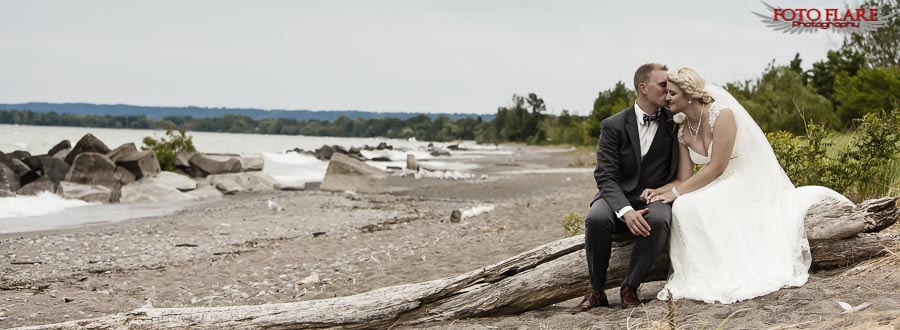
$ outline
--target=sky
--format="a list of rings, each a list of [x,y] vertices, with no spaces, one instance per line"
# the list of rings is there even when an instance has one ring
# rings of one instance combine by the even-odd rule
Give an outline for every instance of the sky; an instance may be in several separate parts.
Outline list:
[[[515,94],[536,93],[545,100],[550,113],[589,113],[598,92],[623,81],[630,87],[635,68],[646,62],[661,62],[672,68],[691,66],[698,68],[711,84],[757,78],[772,60],[785,65],[799,52],[806,68],[841,45],[842,36],[825,32],[795,35],[772,31],[750,12],[767,12],[762,2],[735,0],[655,1],[472,0],[286,1],[73,1],[13,0],[0,3],[0,103],[47,102],[78,102],[164,106],[244,107],[268,109],[355,110],[383,112],[494,113]],[[766,0],[771,5],[787,8],[845,8],[842,0]]]

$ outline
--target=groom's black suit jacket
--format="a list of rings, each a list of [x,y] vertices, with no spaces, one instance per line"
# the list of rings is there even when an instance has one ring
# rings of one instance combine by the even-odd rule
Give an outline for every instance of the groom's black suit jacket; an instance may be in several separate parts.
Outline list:
[[[594,177],[599,191],[591,201],[591,205],[600,198],[604,199],[614,212],[640,201],[639,197],[644,188],[657,188],[666,184],[675,178],[678,161],[678,143],[674,133],[675,124],[672,119],[672,112],[664,108],[660,110],[661,116],[657,130],[648,153],[641,160],[638,124],[633,106],[602,121],[597,156],[597,166],[594,172]]]

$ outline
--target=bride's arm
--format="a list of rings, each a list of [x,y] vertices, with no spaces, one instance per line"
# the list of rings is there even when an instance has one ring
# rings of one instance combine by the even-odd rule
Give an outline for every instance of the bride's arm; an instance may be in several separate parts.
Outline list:
[[[700,171],[693,175],[683,182],[674,187],[681,194],[685,194],[699,189],[705,186],[720,176],[728,166],[734,146],[736,133],[736,127],[733,112],[729,109],[721,109],[719,116],[716,120],[715,131],[713,135],[713,148],[709,164],[705,165]],[[679,174],[681,174],[681,168],[679,168]]]
[[[680,195],[700,189],[720,176],[727,167],[734,147],[736,128],[733,112],[729,109],[722,109],[716,121],[716,128],[713,137],[713,150],[709,164],[705,165],[699,172],[693,174],[693,164],[690,160],[690,156],[685,145],[681,145],[678,174],[678,179],[674,181],[672,186],[668,185],[669,191],[661,190],[667,187],[661,187],[658,195],[650,201],[661,201],[668,204],[677,198],[671,190],[673,185]]]
[[[689,152],[685,144],[678,143],[679,151],[679,157],[678,166],[675,179],[665,185],[654,190],[646,195],[646,199],[649,200],[656,196],[666,192],[670,192],[673,187],[687,180],[694,174],[693,167],[694,169],[694,164],[691,159]]]

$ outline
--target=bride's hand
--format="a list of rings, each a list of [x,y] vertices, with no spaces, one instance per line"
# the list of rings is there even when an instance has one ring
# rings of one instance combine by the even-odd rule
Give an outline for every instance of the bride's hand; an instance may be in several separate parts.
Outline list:
[[[648,202],[649,203],[653,198],[659,194],[658,190],[648,188],[643,190],[642,194],[640,196],[641,199]]]
[[[651,199],[650,198],[650,202],[655,202],[659,201],[665,203],[672,203],[675,199],[675,198],[674,194],[670,191],[657,195]]]

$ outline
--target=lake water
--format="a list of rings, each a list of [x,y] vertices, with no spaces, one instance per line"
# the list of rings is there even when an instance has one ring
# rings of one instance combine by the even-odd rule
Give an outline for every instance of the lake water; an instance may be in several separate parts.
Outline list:
[[[407,154],[414,154],[417,160],[428,162],[431,166],[458,172],[478,167],[465,161],[493,154],[511,154],[511,151],[493,146],[478,145],[471,141],[447,143],[433,143],[437,148],[457,143],[469,150],[456,152],[452,156],[434,157],[426,150],[428,142],[378,138],[350,138],[241,134],[202,132],[189,132],[198,151],[209,153],[233,153],[250,156],[262,156],[266,160],[263,171],[282,183],[291,184],[322,180],[327,168],[327,162],[318,160],[314,156],[284,151],[295,149],[314,150],[324,145],[338,145],[348,148],[352,147],[375,146],[382,142],[392,145],[395,150],[361,151],[368,159],[380,156],[391,158],[390,162],[367,162],[371,165],[384,169],[390,166],[405,167]],[[149,136],[158,139],[165,137],[165,131],[74,127],[0,125],[0,151],[7,153],[17,150],[25,150],[35,155],[45,154],[60,141],[67,139],[74,145],[84,134],[91,133],[112,149],[126,143],[133,143],[140,148],[144,137]],[[0,218],[19,218],[57,212],[73,207],[83,207],[86,203],[70,202],[63,203],[51,196],[46,195],[38,197],[28,197],[0,198]]]

